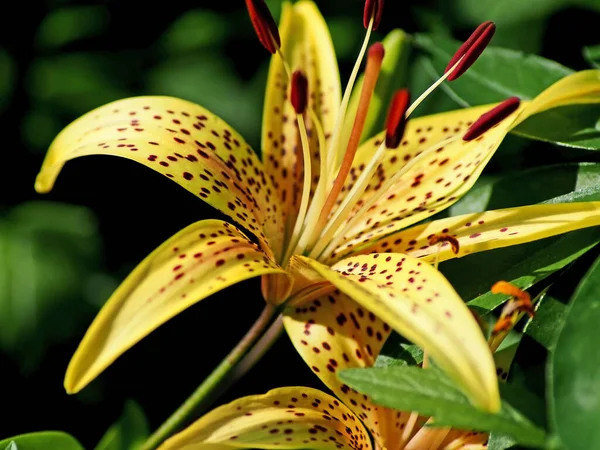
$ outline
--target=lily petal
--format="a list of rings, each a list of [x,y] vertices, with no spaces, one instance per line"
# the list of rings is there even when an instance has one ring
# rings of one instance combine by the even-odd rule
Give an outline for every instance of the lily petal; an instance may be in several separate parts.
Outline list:
[[[299,1],[293,5],[284,2],[280,24],[280,33],[282,41],[282,50],[292,70],[301,69],[308,78],[309,105],[319,118],[326,136],[333,132],[341,98],[341,90],[339,72],[332,42],[326,23],[315,4],[310,1]],[[302,161],[299,136],[294,110],[289,100],[287,76],[281,58],[275,54],[271,60],[266,93],[263,120],[262,143],[263,159],[268,176],[276,186],[284,206],[284,216],[293,219],[299,205],[303,178]],[[312,154],[312,170],[313,178],[319,174],[320,169],[317,133],[309,116],[306,117]]]
[[[600,225],[600,202],[582,202],[580,203],[554,204],[544,204],[474,213],[433,221],[392,234],[362,250],[366,253],[377,252],[403,252],[430,262],[436,258],[441,261],[474,253],[533,241],[583,228]],[[428,241],[431,235],[447,234],[456,238],[460,244],[459,252],[456,256],[448,243],[430,246]]]
[[[69,365],[65,379],[65,388],[70,393],[77,392],[83,388],[124,352],[152,331],[185,309],[214,293],[238,282],[268,273],[286,273],[234,226],[218,220],[204,220],[191,225],[178,233],[165,242],[152,253],[129,275],[104,306],[88,330]]]
[[[460,139],[450,144],[431,148],[430,153],[402,176],[400,181],[390,188],[382,198],[369,209],[345,236],[346,242],[339,247],[333,256],[338,258],[358,250],[367,242],[414,224],[450,206],[472,187],[508,132],[529,117],[551,108],[582,103],[600,103],[600,70],[590,70],[573,74],[560,80],[529,102],[522,102],[518,110],[498,125],[473,141],[467,142]],[[354,213],[382,186],[383,182],[421,152],[454,133],[462,135],[471,122],[494,105],[489,105],[414,119],[407,127],[406,137],[398,151],[386,157],[369,189],[359,201]],[[363,145],[368,149],[363,151],[371,155],[373,147],[383,138],[379,137]],[[361,160],[357,160],[354,176],[359,176],[361,169]],[[361,152],[360,158],[366,158]]]
[[[425,262],[403,254],[373,254],[356,256],[340,261],[331,268],[309,258],[297,256],[292,259],[291,270],[316,272],[358,303],[378,317],[383,317],[391,327],[422,348],[459,384],[474,404],[488,411],[498,411],[500,404],[497,381],[493,359],[487,343],[477,323],[462,300],[442,274]]]
[[[392,186],[387,190],[385,195],[371,206],[366,213],[362,214],[345,236],[346,243],[341,245],[332,256],[336,259],[353,251],[370,241],[399,229],[405,228],[430,216],[452,205],[471,188],[508,132],[512,123],[517,116],[518,110],[506,120],[473,141],[464,141],[460,138],[449,144],[431,148]],[[486,107],[466,110],[463,114],[448,114],[448,118],[456,119],[462,115],[464,127],[490,108]],[[440,127],[440,119],[445,123],[441,130],[450,128],[454,123],[445,121],[445,113],[426,118]],[[364,197],[360,200],[354,212],[355,215],[368,198]],[[379,177],[378,184],[373,191],[384,182]],[[479,113],[472,116],[465,114],[473,112]],[[437,140],[429,143],[429,146],[436,144]],[[414,122],[412,130],[416,134]],[[415,157],[416,153],[411,155],[411,159]],[[374,195],[370,191],[367,196]],[[393,172],[387,171],[388,176]]]
[[[305,448],[331,450],[341,449],[352,450],[371,450],[371,445],[367,432],[358,418],[347,408],[333,397],[320,391],[304,387],[290,387],[272,390],[263,395],[243,397],[228,404],[215,409],[195,422],[185,430],[169,439],[158,450],[214,450],[216,445],[223,448],[277,448],[290,449]]]
[[[176,98],[158,96],[130,98],[113,102],[91,111],[72,123],[61,132],[52,143],[36,182],[36,191],[49,192],[65,162],[76,157],[88,155],[110,155],[124,157],[141,163],[172,179],[180,185],[230,217],[258,237],[266,251],[270,246],[276,254],[280,251],[283,226],[280,206],[273,185],[266,175],[258,157],[239,134],[218,117],[198,105]]]
[[[400,448],[402,429],[408,420],[410,413],[404,413],[373,405],[368,398],[345,385],[337,378],[337,372],[342,369],[372,366],[391,331],[390,327],[371,312],[366,310],[345,294],[336,289],[329,294],[320,296],[308,302],[286,310],[284,314],[284,324],[288,335],[299,353],[312,370],[335,394],[340,399],[360,417],[378,443],[385,448]]]

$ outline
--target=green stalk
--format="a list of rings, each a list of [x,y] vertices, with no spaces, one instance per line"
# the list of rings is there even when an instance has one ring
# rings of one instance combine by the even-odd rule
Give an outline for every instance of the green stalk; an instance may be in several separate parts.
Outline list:
[[[193,414],[203,413],[223,391],[252,368],[259,358],[253,358],[245,361],[241,370],[234,370],[242,360],[250,351],[265,332],[271,323],[278,310],[273,306],[267,304],[260,316],[236,346],[202,383],[201,383],[187,400],[150,436],[139,450],[154,450],[165,440],[183,427]],[[279,333],[275,334],[267,333],[273,341],[268,344],[261,340],[261,348],[269,347],[279,337]]]

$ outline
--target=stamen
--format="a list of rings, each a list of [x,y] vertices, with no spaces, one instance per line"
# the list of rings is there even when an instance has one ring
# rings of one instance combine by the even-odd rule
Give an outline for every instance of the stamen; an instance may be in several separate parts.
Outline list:
[[[489,111],[480,116],[468,129],[462,139],[465,141],[470,141],[477,138],[497,124],[499,123],[519,108],[520,104],[520,99],[517,97],[511,97],[501,103]]]
[[[494,294],[502,294],[509,295],[516,300],[512,305],[510,303],[505,306],[502,312],[503,315],[509,315],[515,312],[526,312],[530,317],[534,317],[534,310],[529,293],[506,281],[499,281],[492,286],[491,291]]]
[[[434,267],[437,271],[439,264],[439,257],[442,245],[442,242],[449,242],[451,246],[452,250],[455,254],[458,254],[460,246],[459,245],[459,241],[455,237],[448,235],[444,234],[442,235],[434,235],[429,238],[429,245],[433,245],[438,244],[434,262]]]
[[[492,38],[495,32],[495,25],[491,20],[480,25],[457,51],[451,59],[442,76],[434,83],[412,104],[407,113],[407,117],[411,115],[418,106],[445,80],[453,81],[466,72],[482,53]]]
[[[311,169],[310,147],[303,115],[306,110],[308,102],[308,81],[305,75],[300,71],[296,71],[292,74],[291,81],[291,90],[290,99],[296,113],[296,118],[302,146],[302,154],[304,173],[303,187],[300,206],[294,227],[283,262],[286,265],[297,244],[305,218],[309,200],[312,176]]]
[[[396,92],[391,103],[388,113],[386,123],[386,147],[389,149],[396,149],[399,145],[402,139],[407,121],[406,114],[410,99],[410,94],[407,89],[403,89]]]
[[[464,42],[451,59],[444,73],[448,72],[452,69],[450,76],[448,78],[449,81],[454,81],[467,71],[470,66],[476,61],[491,40],[495,32],[495,25],[492,21],[487,21],[478,26],[468,39]],[[453,68],[456,64],[457,66]]]
[[[527,313],[531,317],[535,315],[534,307],[529,294],[512,284],[505,281],[499,281],[492,287],[491,292],[495,294],[504,294],[512,297],[503,308],[501,314],[492,331],[489,341],[490,349],[495,352],[504,339],[517,322],[522,316],[523,313]]]
[[[429,238],[429,245],[434,245],[438,243],[446,242],[450,243],[452,250],[454,254],[458,254],[460,247],[459,241],[455,237],[445,234],[435,235]]]
[[[368,109],[380,72],[382,62],[385,52],[383,45],[379,42],[372,45],[369,51],[362,90],[357,113],[351,133],[347,149],[343,160],[330,192],[320,213],[316,226],[313,231],[315,237],[318,235],[318,231],[323,229],[327,221],[328,216],[333,208],[351,168],[360,140],[368,111]],[[309,241],[310,244],[314,243]]]
[[[249,12],[250,18],[259,40],[266,50],[274,55],[281,46],[281,41],[278,29],[269,9],[264,0],[246,0],[246,5]]]
[[[376,31],[381,21],[383,12],[384,0],[366,0],[365,5],[363,20],[364,28],[367,30],[372,19],[373,21],[372,30]]]
[[[346,196],[341,204],[337,209],[320,236],[319,242],[311,252],[310,257],[317,258],[330,241],[332,237],[346,218],[348,214],[357,203],[384,157],[386,150],[390,148],[396,148],[402,139],[406,123],[405,115],[410,99],[410,94],[408,90],[404,89],[398,91],[394,96],[389,109],[387,121],[389,139],[386,136],[386,141],[381,144]],[[390,147],[386,144],[390,141],[396,147]]]

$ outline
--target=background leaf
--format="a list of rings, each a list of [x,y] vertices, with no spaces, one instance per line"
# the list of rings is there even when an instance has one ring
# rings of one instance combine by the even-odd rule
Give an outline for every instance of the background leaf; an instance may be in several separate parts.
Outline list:
[[[125,406],[122,414],[118,421],[109,428],[95,448],[95,450],[133,450],[139,447],[149,435],[149,427],[143,411],[139,405],[132,401],[128,401]]]
[[[375,403],[402,411],[413,411],[425,416],[434,417],[436,426],[450,426],[466,430],[495,431],[507,434],[515,438],[520,443],[536,446],[542,446],[545,439],[544,431],[536,427],[507,403],[503,401],[502,410],[497,414],[491,414],[478,409],[471,405],[466,397],[438,370],[406,366],[396,366],[385,368],[348,369],[340,372],[339,376],[346,384],[362,393],[369,395]]]
[[[79,327],[80,320],[96,310],[98,301],[103,300],[114,286],[114,282],[94,275],[99,268],[100,246],[95,219],[87,209],[68,205],[37,202],[32,202],[15,208],[0,220],[0,348],[18,358],[23,370],[30,371],[36,367],[45,349],[71,336]]]
[[[594,104],[584,105],[566,106],[552,109],[530,117],[512,131],[517,134],[531,139],[535,139],[570,147],[594,150],[600,149],[600,105]]]
[[[594,45],[596,46],[583,47],[583,55],[586,60],[591,66],[596,68],[600,68],[600,45]]]
[[[600,430],[598,426],[598,417],[600,417],[600,354],[597,350],[597,344],[600,334],[598,324],[600,320],[600,259],[598,259],[586,275],[571,299],[564,325],[552,354],[549,375],[551,386],[551,416],[555,429],[565,446],[571,450],[596,448],[600,446]]]
[[[463,106],[486,104],[501,101],[512,96],[516,96],[524,100],[531,99],[558,80],[574,72],[573,71],[553,61],[533,55],[517,51],[490,46],[485,51],[467,72],[456,81],[442,84],[443,89]],[[442,37],[422,34],[415,34],[414,39],[415,45],[428,53],[428,57],[436,77],[441,76],[449,60],[462,43],[454,40]]]
[[[75,438],[65,433],[56,431],[46,431],[44,432],[40,432],[25,434],[2,440],[0,440],[0,448],[4,448],[12,442],[17,446],[18,450],[84,450],[84,449]]]

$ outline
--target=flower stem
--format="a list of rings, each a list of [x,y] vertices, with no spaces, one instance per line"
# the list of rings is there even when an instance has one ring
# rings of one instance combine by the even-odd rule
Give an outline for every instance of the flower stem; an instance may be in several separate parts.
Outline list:
[[[265,332],[277,312],[277,308],[267,304],[259,317],[241,340],[212,372],[196,389],[192,394],[144,443],[140,450],[154,450],[166,439],[179,430],[190,417],[194,413],[204,412],[218,396],[234,382],[246,373],[257,362],[264,351],[256,358],[244,359],[243,367],[234,370]],[[280,334],[276,333],[270,337],[274,340],[265,349],[269,347]],[[262,338],[260,347],[266,346]],[[271,335],[268,331],[265,335]]]

